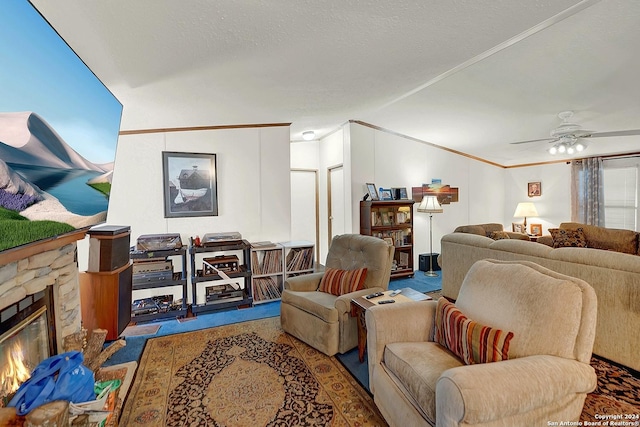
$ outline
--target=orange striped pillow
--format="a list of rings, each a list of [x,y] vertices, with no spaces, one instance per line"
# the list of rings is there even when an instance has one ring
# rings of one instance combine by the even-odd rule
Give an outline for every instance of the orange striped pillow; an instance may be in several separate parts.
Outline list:
[[[461,358],[465,364],[485,363],[499,361],[508,359],[509,344],[514,335],[513,332],[506,332],[485,326],[468,318],[452,303],[442,296],[438,301],[436,314],[435,335],[435,341],[439,343]]]
[[[364,288],[364,283],[367,273],[367,268],[362,268],[354,270],[343,270],[330,268],[326,268],[318,289],[319,291],[328,293],[339,296],[348,293],[356,291]]]

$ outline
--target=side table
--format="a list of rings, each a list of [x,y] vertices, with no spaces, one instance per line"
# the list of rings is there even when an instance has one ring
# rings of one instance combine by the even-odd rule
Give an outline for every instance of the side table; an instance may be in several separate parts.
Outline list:
[[[391,299],[395,301],[395,304],[413,301],[420,301],[431,300],[431,297],[415,290],[411,288],[403,288],[400,293],[392,297],[388,296],[394,291],[390,290],[385,291],[383,296],[368,299],[363,296],[351,299],[351,316],[357,318],[358,338],[358,353],[359,361],[363,364],[366,347],[367,335],[365,319],[365,313],[367,309],[379,304],[380,301]]]

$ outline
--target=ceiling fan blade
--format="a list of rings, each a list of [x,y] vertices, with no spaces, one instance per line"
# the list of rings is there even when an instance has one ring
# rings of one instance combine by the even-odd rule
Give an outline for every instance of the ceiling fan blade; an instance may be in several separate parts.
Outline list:
[[[512,142],[509,144],[515,144],[513,145],[529,143],[546,141],[550,142],[558,140],[558,138],[544,138],[542,139],[530,140],[524,141]]]
[[[586,137],[594,138],[597,137],[608,137],[623,136],[627,136],[640,135],[640,129],[633,129],[631,130],[618,131],[604,132],[598,132],[585,136]]]

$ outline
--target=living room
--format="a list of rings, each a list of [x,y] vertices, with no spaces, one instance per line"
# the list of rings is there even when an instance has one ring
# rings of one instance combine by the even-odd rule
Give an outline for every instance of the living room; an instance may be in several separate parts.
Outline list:
[[[632,24],[639,8],[628,1],[564,1],[539,8],[504,3],[498,17],[485,17],[469,31],[488,36],[455,59],[425,52],[418,63],[397,60],[397,67],[382,66],[374,56],[361,66],[348,43],[328,39],[325,55],[335,47],[350,60],[344,66],[354,68],[345,88],[330,85],[317,90],[317,80],[304,80],[300,75],[343,74],[339,62],[329,68],[305,65],[292,78],[290,89],[279,80],[259,85],[269,71],[281,74],[298,66],[290,57],[264,64],[265,74],[217,70],[215,85],[201,78],[211,71],[195,47],[182,57],[179,51],[191,42],[176,35],[176,44],[167,43],[168,30],[160,42],[175,49],[170,55],[161,47],[144,44],[154,37],[132,31],[151,6],[133,6],[130,16],[122,17],[101,5],[85,5],[71,0],[58,6],[37,0],[33,4],[114,94],[124,107],[118,140],[106,224],[131,226],[132,241],[142,234],[179,233],[184,242],[207,233],[237,231],[250,242],[307,239],[315,243],[320,264],[325,261],[333,234],[359,233],[359,205],[370,182],[379,188],[406,188],[411,198],[411,188],[436,181],[458,188],[458,198],[433,217],[414,211],[414,265],[418,265],[418,254],[440,251],[440,239],[460,225],[497,222],[511,231],[511,223],[523,222],[513,214],[519,202],[533,202],[539,215],[527,218],[528,223],[540,224],[542,233],[571,219],[571,156],[552,157],[548,152],[549,132],[563,124],[557,113],[572,108],[578,128],[604,132],[638,129],[637,86],[620,76],[622,68],[637,69],[628,49],[640,36]],[[163,152],[216,155],[217,216],[167,217]],[[558,48],[550,43],[562,32],[585,36],[588,28],[601,29],[596,15],[616,22],[615,36],[625,33],[616,47],[623,54],[598,63],[591,80],[581,74],[583,53],[563,38]],[[583,156],[638,156],[638,136],[628,135],[594,139],[584,134],[589,146]],[[412,20],[410,29],[417,33],[429,21],[435,29],[408,44],[397,56],[414,53],[443,27],[456,27],[441,38],[464,47],[468,41],[453,37],[465,24],[451,19],[447,25],[435,25],[428,10],[421,10],[419,19]],[[407,9],[398,14],[374,8],[373,16],[388,14],[373,40],[383,39],[413,13]],[[256,36],[228,31],[255,48],[222,58],[241,63],[253,54],[260,60],[275,53],[262,54]],[[79,271],[88,269],[89,238],[77,242]],[[537,88],[530,69],[533,62],[553,85]],[[303,83],[316,88],[294,102],[279,93],[296,92]],[[312,174],[311,186],[297,187],[299,172]],[[592,86],[604,76],[622,83],[623,89],[606,84]],[[350,25],[360,22],[357,5],[349,5]],[[529,197],[529,183],[541,183],[540,195]],[[248,21],[260,28],[260,5]],[[535,61],[527,54],[536,40],[542,43],[533,47],[540,55]],[[455,8],[442,12],[441,18],[459,15]],[[192,42],[203,50],[208,44],[205,37]],[[298,34],[305,33],[297,19],[290,19]],[[137,47],[120,51],[114,40]],[[385,72],[370,76],[367,71],[378,65]],[[400,70],[425,69],[401,78]],[[297,224],[301,216],[306,218],[304,236]],[[501,74],[489,80],[485,75],[502,67]],[[176,18],[178,33],[190,26]],[[230,44],[239,50],[243,43],[230,36]],[[490,37],[490,28],[502,26],[500,34]],[[126,31],[113,23],[121,19],[127,22]],[[314,130],[312,140],[304,140],[303,132]],[[190,92],[178,93],[185,83],[191,83]],[[510,144],[538,138],[546,140],[525,144]],[[558,62],[570,52],[574,62]],[[360,97],[363,92],[377,92],[376,97]],[[484,4],[489,10],[501,9],[490,2]],[[283,5],[287,16],[295,6]],[[230,9],[215,12],[227,18]],[[314,37],[323,32],[314,25]],[[603,42],[605,52],[612,41]]]

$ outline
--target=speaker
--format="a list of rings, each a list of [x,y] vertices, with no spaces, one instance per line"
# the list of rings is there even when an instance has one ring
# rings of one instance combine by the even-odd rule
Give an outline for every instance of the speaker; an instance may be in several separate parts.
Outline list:
[[[130,227],[126,226],[112,226],[107,225],[91,228],[88,232],[90,238],[89,245],[88,272],[106,272],[113,271],[129,263],[130,241]]]
[[[432,260],[433,271],[439,271],[440,267],[437,262],[438,253],[427,253],[419,255],[419,271],[429,271],[430,265],[430,256]]]

